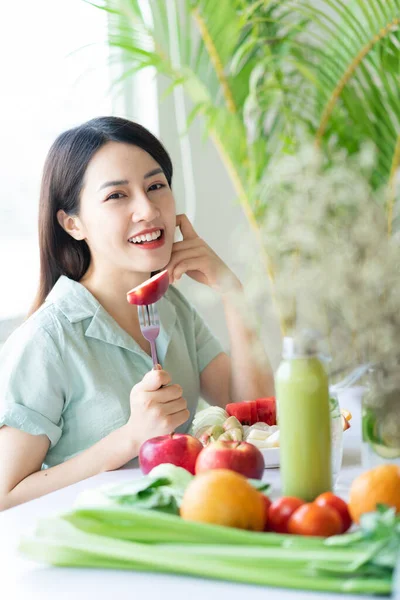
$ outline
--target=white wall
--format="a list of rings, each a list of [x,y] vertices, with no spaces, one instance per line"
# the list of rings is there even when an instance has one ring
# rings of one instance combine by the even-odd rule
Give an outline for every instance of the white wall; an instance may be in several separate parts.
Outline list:
[[[93,117],[111,112],[110,81],[108,68],[107,17],[104,11],[96,10],[82,0],[19,0],[19,2],[3,2],[0,23],[1,89],[0,100],[0,127],[1,131],[0,164],[1,191],[0,198],[0,322],[27,313],[37,289],[39,264],[37,234],[37,214],[41,173],[46,154],[57,135],[63,131]]]

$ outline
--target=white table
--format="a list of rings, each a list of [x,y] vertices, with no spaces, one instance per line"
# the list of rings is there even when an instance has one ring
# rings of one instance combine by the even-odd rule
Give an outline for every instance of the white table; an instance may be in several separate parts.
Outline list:
[[[80,492],[86,489],[141,476],[137,466],[130,465],[121,470],[102,474],[7,511],[0,514],[0,598],[7,600],[108,600],[119,597],[171,600],[190,595],[190,600],[202,600],[206,597],[221,600],[243,600],[243,596],[256,600],[274,599],[283,600],[308,600],[339,597],[332,594],[323,594],[228,583],[189,577],[107,570],[77,569],[66,569],[44,566],[25,559],[17,554],[16,547],[21,534],[34,527],[38,518],[69,509]],[[342,470],[336,488],[339,494],[346,495],[350,483],[360,471],[360,438],[358,430],[359,420],[359,408],[347,402],[346,406],[354,412],[354,426],[345,435],[345,450]],[[265,470],[265,480],[273,485],[273,497],[279,494],[279,469]],[[364,596],[342,596],[354,600],[368,597]]]

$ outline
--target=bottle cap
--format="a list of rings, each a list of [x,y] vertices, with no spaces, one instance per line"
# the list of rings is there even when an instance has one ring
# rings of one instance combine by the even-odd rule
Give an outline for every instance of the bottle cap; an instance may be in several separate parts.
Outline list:
[[[283,340],[283,348],[282,352],[283,358],[303,358],[317,356],[320,354],[319,344],[321,336],[316,331],[304,330],[292,337],[285,337]]]

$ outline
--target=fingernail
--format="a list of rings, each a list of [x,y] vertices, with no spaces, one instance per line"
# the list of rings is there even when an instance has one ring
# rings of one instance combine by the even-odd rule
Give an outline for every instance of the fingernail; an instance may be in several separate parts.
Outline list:
[[[153,369],[156,370],[162,370],[162,366],[159,364],[155,364],[157,365],[154,365]]]

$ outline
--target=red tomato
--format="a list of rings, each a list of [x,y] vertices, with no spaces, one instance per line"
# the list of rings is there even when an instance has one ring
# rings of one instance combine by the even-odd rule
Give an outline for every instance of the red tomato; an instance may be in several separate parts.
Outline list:
[[[261,494],[263,498],[264,505],[265,517],[264,531],[268,531],[269,529],[269,516],[268,518],[269,513],[269,509],[271,505],[271,501],[268,496],[264,495],[266,494],[261,493]]]
[[[336,510],[340,517],[342,522],[342,526],[341,533],[346,532],[350,527],[352,523],[352,520],[349,512],[347,503],[342,499],[331,492],[325,492],[319,496],[315,499],[314,503],[320,506],[328,506]]]
[[[336,510],[329,506],[320,506],[314,503],[308,503],[299,507],[291,516],[288,523],[288,532],[294,534],[310,536],[316,536],[327,537],[341,533],[342,523],[340,516]]]
[[[269,524],[269,529],[278,533],[288,533],[287,525],[290,518],[297,509],[304,504],[304,501],[298,498],[289,496],[287,497],[283,497],[276,500],[270,505],[268,516]]]

